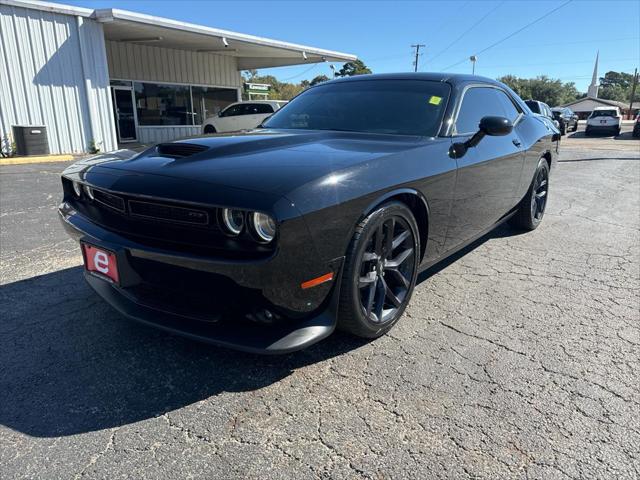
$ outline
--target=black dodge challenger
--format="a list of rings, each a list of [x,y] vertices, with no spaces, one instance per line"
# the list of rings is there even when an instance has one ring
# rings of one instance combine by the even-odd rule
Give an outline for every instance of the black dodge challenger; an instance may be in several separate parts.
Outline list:
[[[521,229],[534,230],[543,219],[549,188],[549,174],[557,153],[559,132],[535,115],[515,93],[501,83],[475,76],[415,73],[360,76],[326,82],[305,91],[252,132],[202,137],[160,144],[139,153],[123,150],[81,161],[63,171],[64,197],[58,212],[67,231],[80,242],[84,258],[86,279],[96,292],[126,317],[170,331],[220,345],[261,353],[283,353],[301,349],[329,336],[336,327],[369,339],[385,334],[399,320],[411,297],[418,273],[472,242],[506,220]]]

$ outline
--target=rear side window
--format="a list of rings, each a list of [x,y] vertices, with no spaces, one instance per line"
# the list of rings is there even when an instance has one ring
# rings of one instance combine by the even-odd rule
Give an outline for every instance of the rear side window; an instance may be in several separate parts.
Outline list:
[[[471,134],[478,131],[480,120],[485,116],[505,116],[506,114],[500,98],[498,95],[499,91],[494,88],[476,87],[472,87],[465,92],[456,122],[456,134]]]
[[[252,109],[252,114],[268,114],[273,113],[273,109],[271,105],[267,104],[254,104]]]

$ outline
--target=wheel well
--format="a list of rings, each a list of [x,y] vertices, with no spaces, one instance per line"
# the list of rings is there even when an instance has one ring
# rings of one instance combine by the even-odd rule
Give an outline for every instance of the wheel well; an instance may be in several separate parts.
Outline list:
[[[543,158],[545,158],[548,164],[549,168],[550,169],[551,169],[552,157],[552,156],[550,152],[546,152],[543,156]]]
[[[215,127],[214,127],[208,123],[204,128],[204,133],[214,133],[216,132]]]
[[[410,209],[416,220],[419,229],[420,247],[420,260],[422,260],[425,254],[428,236],[428,211],[425,203],[417,194],[407,193],[401,193],[385,199],[383,203],[393,200],[399,201],[403,203]]]

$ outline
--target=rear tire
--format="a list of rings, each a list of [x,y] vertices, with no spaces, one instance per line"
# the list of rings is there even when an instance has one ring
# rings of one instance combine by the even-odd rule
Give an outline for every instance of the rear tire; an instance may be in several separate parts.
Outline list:
[[[522,230],[531,231],[537,228],[542,221],[548,200],[549,184],[549,166],[545,158],[541,158],[535,172],[530,186],[525,196],[522,200],[515,215],[510,220],[511,225]]]
[[[373,339],[381,336],[390,330],[403,314],[411,298],[416,281],[420,249],[418,227],[411,211],[404,203],[394,201],[383,204],[369,215],[357,226],[346,256],[341,287],[338,317],[338,328],[360,337]]]

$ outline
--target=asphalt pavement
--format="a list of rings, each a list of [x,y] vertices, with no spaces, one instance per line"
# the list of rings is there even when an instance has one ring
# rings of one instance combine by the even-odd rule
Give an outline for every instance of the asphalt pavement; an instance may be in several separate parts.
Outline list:
[[[636,479],[640,477],[640,177],[640,142],[626,133],[617,138],[585,138],[580,131],[563,139],[561,156],[552,173],[548,210],[541,228],[525,235],[502,226],[452,259],[423,274],[406,315],[388,335],[370,343],[338,333],[307,350],[282,357],[260,357],[207,346],[126,321],[92,292],[82,280],[80,248],[65,236],[55,214],[60,195],[59,173],[66,164],[0,166],[0,479],[15,478],[419,478]]]

